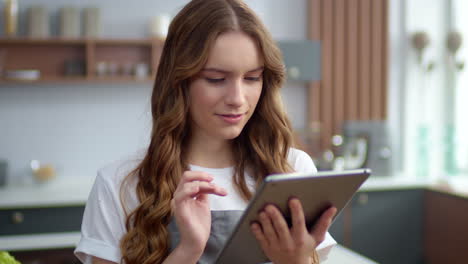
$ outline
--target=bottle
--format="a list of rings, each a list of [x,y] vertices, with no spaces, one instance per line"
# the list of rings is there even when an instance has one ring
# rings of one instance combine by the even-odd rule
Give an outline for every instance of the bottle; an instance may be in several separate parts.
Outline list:
[[[18,4],[17,0],[5,0],[4,13],[5,22],[4,20],[5,28],[5,35],[8,36],[14,36],[17,34],[18,14]]]

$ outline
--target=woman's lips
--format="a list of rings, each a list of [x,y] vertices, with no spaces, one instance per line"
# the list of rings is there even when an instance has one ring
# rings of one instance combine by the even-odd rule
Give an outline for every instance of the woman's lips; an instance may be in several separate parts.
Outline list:
[[[239,123],[242,119],[243,118],[243,114],[220,114],[217,116],[220,116],[223,121],[230,124],[235,124]]]

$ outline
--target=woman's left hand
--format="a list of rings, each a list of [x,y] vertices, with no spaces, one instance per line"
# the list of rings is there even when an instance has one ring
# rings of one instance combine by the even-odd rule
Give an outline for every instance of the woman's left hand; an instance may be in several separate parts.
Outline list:
[[[323,213],[310,232],[307,229],[303,209],[301,203],[298,199],[290,199],[289,204],[292,217],[292,227],[289,228],[284,218],[279,210],[274,205],[268,205],[264,210],[259,213],[259,222],[251,225],[252,231],[267,257],[275,264],[310,264],[312,260],[311,258],[315,249],[325,238],[326,233],[336,212],[336,207],[331,207]]]

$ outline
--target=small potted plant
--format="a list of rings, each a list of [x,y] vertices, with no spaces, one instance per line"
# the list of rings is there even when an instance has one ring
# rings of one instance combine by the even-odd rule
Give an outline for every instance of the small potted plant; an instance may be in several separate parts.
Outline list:
[[[22,264],[18,261],[12,256],[7,252],[5,251],[0,251],[0,264]]]

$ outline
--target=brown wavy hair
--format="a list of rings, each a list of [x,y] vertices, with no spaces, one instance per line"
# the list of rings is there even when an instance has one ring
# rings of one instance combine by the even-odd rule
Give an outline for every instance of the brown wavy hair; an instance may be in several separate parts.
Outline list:
[[[169,253],[170,242],[168,227],[171,217],[171,208],[170,203],[179,180],[183,172],[188,169],[187,158],[184,151],[190,139],[190,129],[188,88],[191,79],[202,70],[208,59],[210,50],[219,35],[229,31],[242,31],[256,41],[264,61],[263,82],[262,92],[255,111],[239,136],[233,140],[233,152],[236,164],[234,166],[234,182],[238,191],[245,200],[251,199],[252,194],[246,183],[246,171],[253,177],[258,186],[267,174],[293,171],[287,161],[288,150],[292,145],[292,131],[290,123],[284,112],[279,90],[285,79],[284,65],[281,53],[267,30],[260,20],[248,6],[240,0],[193,0],[178,13],[171,23],[161,56],[151,98],[152,119],[153,121],[151,139],[146,155],[136,169],[130,173],[126,180],[137,177],[138,181],[136,188],[137,196],[140,202],[139,206],[127,216],[126,223],[127,232],[121,241],[122,260],[128,264],[162,263]]]

